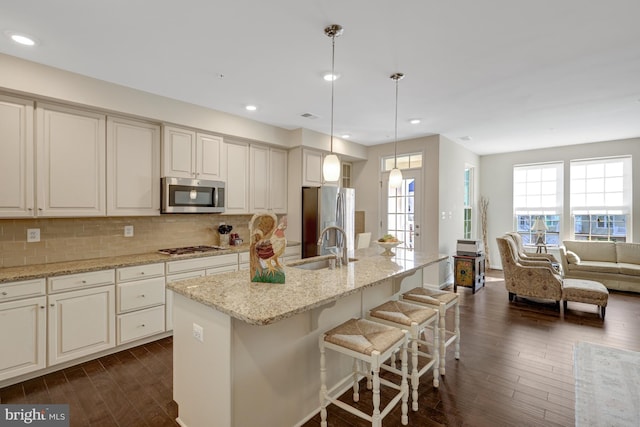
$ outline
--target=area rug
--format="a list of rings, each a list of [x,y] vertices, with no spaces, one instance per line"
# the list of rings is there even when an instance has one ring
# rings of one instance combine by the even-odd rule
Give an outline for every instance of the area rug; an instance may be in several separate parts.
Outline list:
[[[640,352],[625,350],[584,342],[578,342],[574,349],[575,399],[575,415],[576,427],[597,426],[615,427],[640,426]]]

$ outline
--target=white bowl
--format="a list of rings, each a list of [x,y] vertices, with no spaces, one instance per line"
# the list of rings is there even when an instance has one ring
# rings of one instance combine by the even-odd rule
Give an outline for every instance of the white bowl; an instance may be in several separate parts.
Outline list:
[[[396,254],[391,250],[404,242],[400,241],[394,242],[384,242],[376,241],[377,244],[383,248],[384,248],[384,252],[381,254],[390,256]]]

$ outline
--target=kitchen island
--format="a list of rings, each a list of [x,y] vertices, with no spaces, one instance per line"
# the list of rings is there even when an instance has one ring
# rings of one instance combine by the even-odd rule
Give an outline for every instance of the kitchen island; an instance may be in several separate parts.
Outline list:
[[[422,285],[422,268],[447,259],[446,255],[420,253],[398,249],[395,256],[383,256],[379,247],[356,250],[353,255],[357,260],[337,269],[303,270],[292,265],[306,262],[298,261],[285,268],[286,284],[250,283],[249,272],[237,272],[176,282],[167,286],[175,292],[173,313],[174,335],[174,399],[179,405],[178,423],[185,427],[224,426],[291,426],[301,424],[318,411],[319,375],[318,339],[323,332],[350,318],[363,316],[366,310],[391,298],[400,292]],[[350,373],[351,363],[338,355],[329,355],[327,363],[337,368],[327,378],[329,387]]]

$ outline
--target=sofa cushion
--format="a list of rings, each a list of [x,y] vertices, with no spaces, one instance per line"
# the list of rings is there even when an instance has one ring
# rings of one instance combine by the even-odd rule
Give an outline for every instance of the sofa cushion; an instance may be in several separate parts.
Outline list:
[[[580,264],[569,264],[569,270],[572,271],[589,272],[610,273],[619,274],[620,270],[618,264],[609,262],[593,261],[589,261],[581,260]]]
[[[633,276],[639,276],[640,278],[640,264],[620,263],[619,262],[619,267],[620,273]]]
[[[616,242],[585,241],[564,241],[563,243],[568,251],[571,251],[579,255],[581,261],[588,261],[617,262],[616,249]]]
[[[566,257],[568,262],[574,264],[579,264],[581,260],[580,258],[575,252],[571,251],[566,251]]]
[[[622,263],[626,263],[640,265],[640,243],[616,243],[617,262]]]

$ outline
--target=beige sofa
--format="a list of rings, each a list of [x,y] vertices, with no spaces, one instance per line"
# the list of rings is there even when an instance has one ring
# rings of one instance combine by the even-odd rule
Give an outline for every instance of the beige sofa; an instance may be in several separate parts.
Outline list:
[[[640,243],[605,242],[593,241],[563,241],[563,246],[560,246],[560,256],[564,274],[566,278],[573,278],[593,280],[603,283],[609,289],[627,291],[640,292]]]

